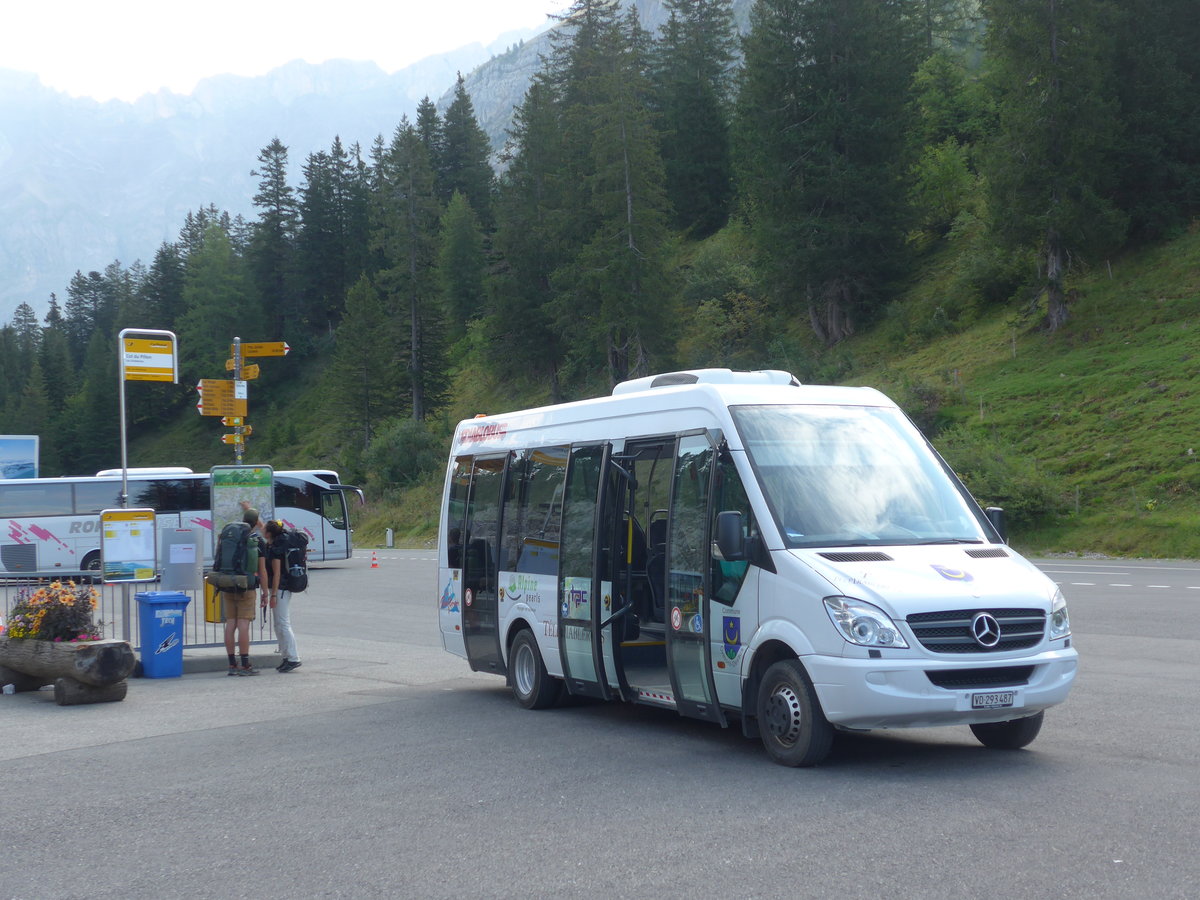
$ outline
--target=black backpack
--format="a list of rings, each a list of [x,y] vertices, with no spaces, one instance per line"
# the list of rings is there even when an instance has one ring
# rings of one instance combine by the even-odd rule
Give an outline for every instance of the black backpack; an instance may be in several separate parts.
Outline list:
[[[303,532],[295,530],[289,530],[281,537],[287,540],[287,551],[281,565],[281,587],[293,593],[299,593],[305,591],[308,585],[307,562],[306,554],[308,542],[308,536]]]
[[[247,564],[251,527],[243,522],[231,522],[223,528],[218,538],[214,562],[214,570],[206,575],[206,581],[222,591],[243,591],[258,588],[257,570],[249,573]]]

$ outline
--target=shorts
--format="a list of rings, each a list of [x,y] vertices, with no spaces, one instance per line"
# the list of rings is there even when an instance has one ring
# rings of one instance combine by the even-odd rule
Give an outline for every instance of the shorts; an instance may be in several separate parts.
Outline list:
[[[241,619],[253,621],[256,616],[258,590],[252,589],[242,592],[223,592],[224,612],[226,620],[233,619]]]

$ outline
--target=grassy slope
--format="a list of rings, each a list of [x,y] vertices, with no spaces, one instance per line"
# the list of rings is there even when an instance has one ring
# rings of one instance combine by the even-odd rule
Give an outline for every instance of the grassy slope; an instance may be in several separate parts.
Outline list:
[[[888,392],[920,383],[939,387],[950,404],[941,412],[955,421],[996,432],[1054,476],[1063,494],[1063,514],[1032,531],[1012,536],[1015,544],[1031,551],[1072,551],[1174,558],[1200,556],[1200,396],[1200,334],[1195,314],[1200,296],[1200,235],[1190,234],[1175,241],[1113,263],[1075,282],[1079,294],[1066,327],[1052,336],[1015,324],[1016,306],[988,311],[972,328],[901,356],[889,354],[878,335],[865,337],[856,348],[855,382],[875,384]]]
[[[1018,322],[1018,304],[982,309],[969,329],[916,346],[889,322],[838,347],[839,358],[854,360],[847,382],[875,385],[900,400],[920,394],[939,398],[939,419],[993,433],[1051,474],[1062,496],[1062,514],[1032,530],[1011,535],[1016,546],[1034,552],[1069,551],[1200,559],[1200,321],[1194,317],[1200,294],[1200,235],[1193,234],[1112,263],[1075,282],[1079,295],[1066,328],[1050,336]],[[333,467],[350,437],[329,424],[320,400],[315,366],[293,380],[285,397],[263,406],[251,402],[250,420],[256,427],[245,458],[285,467]],[[382,546],[385,528],[393,528],[400,546],[425,546],[434,539],[441,482],[439,475],[393,500],[368,495],[368,505],[356,517],[356,542],[361,546]],[[199,417],[190,407],[167,432],[131,442],[131,464],[186,464],[198,469],[232,461],[232,451],[219,443],[219,420]],[[547,403],[544,386],[490,383],[464,371],[455,383],[445,424],[480,413]],[[942,283],[935,271],[911,289],[912,308],[933,309]]]

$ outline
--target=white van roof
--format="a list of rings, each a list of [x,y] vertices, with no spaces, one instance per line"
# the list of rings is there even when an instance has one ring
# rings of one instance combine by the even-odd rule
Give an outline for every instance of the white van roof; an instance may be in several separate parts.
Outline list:
[[[477,416],[459,423],[452,443],[452,453],[489,452],[517,447],[532,447],[682,432],[698,428],[722,428],[736,450],[737,439],[728,407],[745,404],[787,404],[895,406],[886,396],[871,388],[857,387],[802,385],[789,373],[776,370],[737,373],[727,369],[706,369],[669,373],[619,383],[610,395],[543,407]]]
[[[796,377],[785,371],[779,370],[764,370],[745,372],[738,372],[725,368],[704,368],[706,369],[686,370],[643,377],[618,383],[612,390],[613,396],[638,392],[664,387],[695,384],[750,385],[769,385],[800,386],[801,382]]]

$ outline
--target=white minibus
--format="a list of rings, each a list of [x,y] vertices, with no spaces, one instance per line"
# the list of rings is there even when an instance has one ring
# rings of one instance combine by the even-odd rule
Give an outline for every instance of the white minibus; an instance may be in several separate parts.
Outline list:
[[[1054,582],[1005,544],[1000,510],[984,512],[897,405],[871,388],[804,386],[786,372],[705,369],[642,378],[617,385],[611,396],[463,421],[455,431],[444,488],[439,541],[439,620],[444,649],[467,659],[473,670],[505,675],[523,707],[549,708],[562,693],[654,705],[725,725],[735,721],[781,765],[812,766],[828,755],[834,731],[966,724],[985,746],[1016,749],[1036,738],[1045,709],[1066,700],[1077,666],[1065,600]]]

